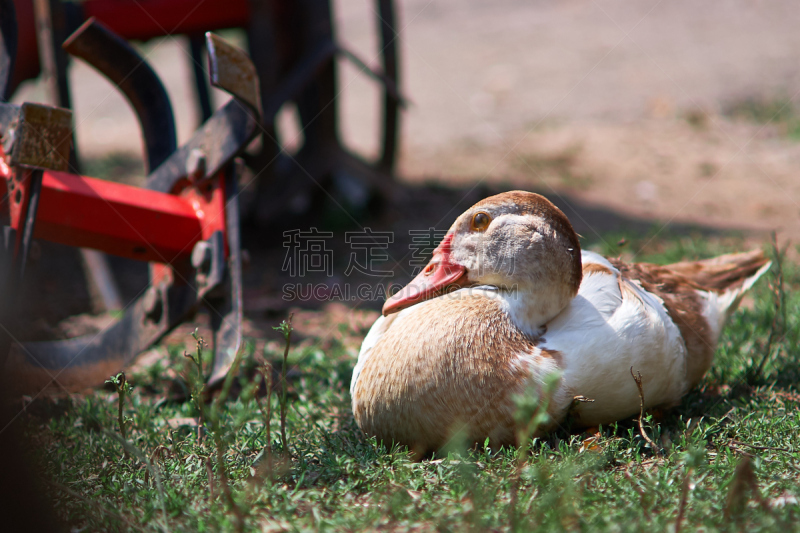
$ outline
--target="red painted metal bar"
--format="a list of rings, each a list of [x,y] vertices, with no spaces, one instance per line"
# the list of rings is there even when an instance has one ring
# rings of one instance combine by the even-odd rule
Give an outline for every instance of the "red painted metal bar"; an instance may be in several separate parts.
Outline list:
[[[238,27],[245,28],[249,25],[250,9],[248,0],[86,0],[80,3],[85,19],[93,16],[123,38],[146,40],[167,35],[190,34],[201,34],[207,31]],[[14,0],[18,26],[18,48],[13,85],[17,85],[23,81],[39,75],[39,59],[35,20],[32,0]]]
[[[221,183],[202,192],[188,187],[183,195],[172,195],[112,182],[60,172],[44,171],[41,193],[35,226],[34,238],[74,246],[97,249],[110,254],[146,261],[169,263],[188,258],[198,240],[209,238],[214,231],[225,230],[224,197]],[[0,164],[0,197],[6,198],[8,175],[2,175],[9,167]]]
[[[85,0],[81,5],[86,18],[94,16],[115,33],[126,39],[148,39],[165,35],[201,33],[206,31],[236,27],[246,27],[249,21],[250,9],[248,0],[205,0],[201,2],[197,0]]]

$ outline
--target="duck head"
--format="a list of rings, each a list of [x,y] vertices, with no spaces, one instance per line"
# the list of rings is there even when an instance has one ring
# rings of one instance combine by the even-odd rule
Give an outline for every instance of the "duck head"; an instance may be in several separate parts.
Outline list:
[[[513,304],[514,313],[523,313],[525,321],[535,329],[556,316],[578,292],[582,276],[580,248],[578,238],[566,216],[548,200],[540,195],[522,191],[513,191],[492,196],[477,203],[457,218],[433,254],[431,261],[407,286],[387,300],[383,308],[383,315],[394,313],[418,303],[444,294],[456,288],[479,286],[491,286],[503,291]]]

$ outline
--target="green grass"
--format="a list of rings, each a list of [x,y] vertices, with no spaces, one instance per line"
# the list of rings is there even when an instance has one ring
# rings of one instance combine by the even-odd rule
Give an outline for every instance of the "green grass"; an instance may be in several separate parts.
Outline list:
[[[764,98],[748,98],[729,105],[726,111],[727,115],[733,118],[749,121],[758,124],[772,124],[784,135],[793,140],[800,140],[800,111],[791,99],[783,98],[768,99]]]
[[[787,336],[774,347],[761,375],[755,375],[772,327],[775,308],[767,280],[760,281],[753,293],[753,305],[738,311],[725,329],[713,367],[700,386],[685,397],[681,405],[658,419],[646,414],[644,427],[663,453],[653,451],[641,437],[635,419],[602,428],[595,434],[571,434],[563,429],[531,443],[531,456],[523,458],[517,502],[520,531],[674,531],[683,498],[683,531],[799,531],[800,460],[800,377],[798,268],[785,263]],[[454,450],[437,459],[414,462],[406,449],[386,449],[360,434],[351,414],[348,387],[356,351],[335,343],[324,350],[306,343],[290,350],[287,425],[288,449],[281,449],[278,417],[280,394],[272,394],[271,433],[264,432],[263,414],[252,395],[262,356],[280,369],[283,347],[257,355],[249,343],[229,400],[220,404],[218,428],[233,501],[243,519],[242,529],[255,531],[466,530],[510,530],[511,496],[518,459],[516,449]],[[123,408],[131,458],[124,458],[118,427],[117,394],[111,389],[35,402],[25,420],[39,464],[50,479],[57,513],[71,527],[98,530],[236,531],[237,517],[223,495],[214,437],[199,435],[196,427],[175,424],[198,414],[195,402],[166,400],[174,391],[174,378],[191,364],[179,347],[168,347],[169,359],[127,379],[133,387]],[[624,249],[641,260],[662,261],[706,256],[729,249],[731,242],[673,238],[630,240]],[[597,248],[618,255],[612,243]],[[605,241],[616,244],[618,235]]]

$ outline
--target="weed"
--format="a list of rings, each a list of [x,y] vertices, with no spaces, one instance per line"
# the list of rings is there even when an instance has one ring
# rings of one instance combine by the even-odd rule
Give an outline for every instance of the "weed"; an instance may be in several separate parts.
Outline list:
[[[132,389],[130,384],[128,382],[124,372],[121,372],[111,377],[104,383],[113,385],[118,395],[118,424],[120,435],[123,441],[127,441],[127,433],[126,429],[127,425],[131,420],[126,418],[123,412],[126,395],[130,393]],[[124,450],[124,458],[128,459],[127,450]]]
[[[243,513],[235,501],[230,487],[225,459],[226,447],[223,437],[220,421],[223,401],[228,398],[233,380],[237,373],[244,353],[240,350],[237,354],[227,375],[220,393],[217,397],[216,401],[212,403],[212,407],[206,415],[205,419],[209,421],[215,445],[217,466],[220,478],[220,484],[229,509],[234,513],[237,531],[243,531],[244,523]]]
[[[292,314],[290,314],[287,320],[283,321],[279,326],[272,328],[281,332],[284,336],[285,342],[281,372],[281,387],[280,410],[280,425],[281,445],[283,453],[288,453],[288,444],[286,432],[286,414],[288,385],[286,379],[288,368],[288,356],[291,343],[292,325]]]
[[[760,378],[764,365],[771,355],[773,344],[779,344],[778,353],[784,338],[784,333],[787,321],[786,314],[786,297],[784,283],[783,266],[786,249],[782,250],[778,246],[776,233],[773,231],[771,241],[773,256],[773,261],[775,276],[775,280],[768,285],[772,294],[773,310],[773,317],[768,338],[766,344],[762,358],[752,375],[750,381]]]
[[[205,396],[205,373],[203,368],[202,351],[205,345],[204,340],[198,334],[197,328],[192,332],[192,336],[195,341],[196,348],[194,353],[184,351],[184,357],[188,358],[192,363],[194,368],[187,368],[184,376],[185,380],[189,387],[192,401],[198,413],[198,424],[197,428],[199,441],[203,436],[203,432],[206,424],[205,419],[206,415]],[[194,369],[196,372],[191,371]]]
[[[265,451],[269,457],[272,453],[271,439],[272,397],[273,386],[272,373],[272,366],[268,361],[264,361],[261,366],[260,371],[261,380],[264,382],[266,391],[265,394],[266,400],[262,402],[256,390],[254,396],[262,417],[264,428],[263,432],[266,436],[266,444]]]
[[[641,373],[637,370],[636,374],[633,373],[633,367],[631,367],[630,372],[636,384],[640,401],[640,412],[637,421],[640,434],[642,437],[650,446],[654,454],[660,455],[660,450],[653,440],[648,436],[644,428],[643,420],[645,400],[644,395]]]
[[[542,384],[530,384],[522,394],[514,396],[515,410],[515,421],[517,425],[517,432],[516,439],[519,446],[517,454],[515,474],[511,489],[509,510],[511,530],[517,532],[520,528],[520,515],[518,507],[518,498],[519,486],[523,470],[530,448],[531,440],[539,429],[551,421],[547,411],[550,397],[560,378],[559,373],[553,373],[545,377]]]

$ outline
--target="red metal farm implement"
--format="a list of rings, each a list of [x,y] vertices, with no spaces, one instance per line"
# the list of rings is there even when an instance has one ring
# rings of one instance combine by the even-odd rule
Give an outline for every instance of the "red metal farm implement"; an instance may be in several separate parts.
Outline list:
[[[202,34],[230,27],[246,30],[249,52],[259,74],[261,99],[264,103],[261,125],[261,149],[256,153],[244,154],[245,161],[257,177],[258,187],[250,218],[263,223],[286,212],[311,209],[313,196],[323,194],[322,188],[342,192],[341,202],[362,208],[373,192],[380,191],[386,184],[395,162],[400,108],[403,102],[398,90],[398,48],[393,0],[365,0],[365,7],[371,4],[379,31],[378,54],[380,67],[371,67],[338,40],[334,30],[331,0],[86,0],[79,1],[42,0],[0,0],[0,11],[9,12],[15,5],[18,21],[16,63],[9,71],[6,99],[21,81],[38,76],[40,69],[51,82],[52,102],[61,107],[70,108],[70,88],[67,75],[68,59],[60,45],[83,21],[93,17],[125,40],[144,40],[169,35],[186,35],[189,39],[197,98],[203,120],[209,118],[212,110],[202,58]],[[337,57],[353,62],[360,71],[377,81],[382,92],[381,151],[375,161],[366,161],[352,154],[341,141],[338,129],[337,97],[341,89],[338,85]],[[297,153],[290,158],[283,152],[275,123],[277,113],[286,102],[295,103],[305,142]],[[14,29],[2,27],[3,35],[11,33]]]
[[[386,185],[395,159],[400,98],[397,88],[397,49],[392,0],[375,0],[375,11],[379,24],[381,67],[373,69],[335,40],[330,0],[86,0],[77,3],[55,0],[0,0],[0,101],[8,99],[20,82],[44,72],[54,106],[0,104],[0,196],[0,215],[5,229],[0,239],[0,361],[22,390],[37,390],[53,381],[70,389],[99,383],[202,307],[207,307],[213,333],[214,364],[210,381],[223,378],[241,341],[241,266],[238,226],[240,217],[236,189],[242,169],[239,156],[259,178],[252,219],[264,223],[293,206],[313,204],[300,201],[333,186],[351,196],[344,201],[355,206]],[[85,262],[96,251],[149,262],[149,283],[115,323],[98,334],[57,341],[19,342],[17,332],[28,317],[17,316],[15,303],[38,295],[23,294],[20,283],[34,239],[81,247]],[[116,85],[132,105],[141,126],[145,149],[146,187],[142,189],[81,176],[73,142],[67,69],[70,55],[86,61]],[[198,105],[205,123],[183,147],[177,146],[172,108],[158,76],[124,39],[144,40],[175,33],[189,36]],[[350,60],[379,83],[383,93],[382,145],[378,159],[368,162],[348,152],[338,135],[336,56]],[[210,30],[235,27],[246,29],[252,59],[212,35],[207,37],[211,82],[235,97],[212,115],[206,71],[202,62],[203,34]],[[288,101],[296,105],[305,143],[293,156],[283,153],[275,126],[277,112]],[[89,266],[95,286],[115,290],[106,269]],[[257,135],[261,135],[260,151],[244,151]]]
[[[226,373],[241,342],[241,271],[237,193],[238,156],[257,133],[261,107],[257,72],[246,54],[211,34],[207,35],[211,82],[234,97],[214,113],[186,144],[177,148],[170,102],[157,76],[127,43],[96,22],[90,20],[65,42],[65,50],[87,61],[116,84],[134,108],[142,125],[149,173],[145,189],[68,173],[71,137],[71,111],[34,104],[0,104],[0,188],[5,229],[0,248],[0,273],[2,304],[0,356],[4,359],[3,373],[22,390],[36,391],[53,382],[69,389],[98,384],[202,307],[208,308],[213,336],[214,361],[210,382],[219,381]],[[93,249],[150,263],[150,283],[114,324],[97,334],[57,341],[17,342],[14,311],[18,299],[35,297],[18,291],[33,238]]]

